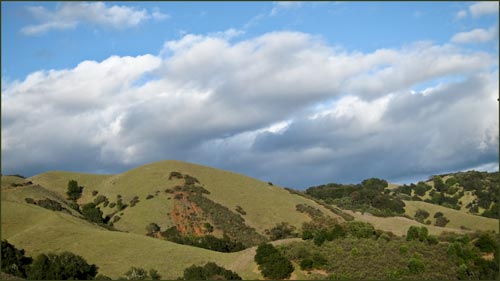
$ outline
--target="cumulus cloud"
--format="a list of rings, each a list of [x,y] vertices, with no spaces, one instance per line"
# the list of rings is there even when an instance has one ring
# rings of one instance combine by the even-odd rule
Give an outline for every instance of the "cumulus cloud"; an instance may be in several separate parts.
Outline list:
[[[499,10],[499,3],[496,1],[487,2],[485,1],[486,2],[481,2],[473,4],[469,6],[469,10],[472,16],[474,17],[478,17],[486,15],[494,14],[498,14]]]
[[[159,20],[163,20],[169,17],[168,15],[160,12],[159,9],[154,9],[151,13],[144,9],[137,9],[132,7],[115,5],[109,6],[101,2],[96,2],[88,3],[84,2],[76,3],[68,2],[58,5],[53,12],[41,6],[31,6],[27,8],[29,13],[41,23],[33,25],[29,25],[22,28],[21,32],[26,35],[39,35],[52,30],[63,30],[75,28],[79,23],[87,23],[99,26],[110,27],[116,29],[121,29],[136,26],[145,21],[150,19]]]
[[[70,69],[33,72],[23,80],[2,85],[2,156],[3,172],[31,174],[61,168],[92,172],[101,171],[116,172],[133,166],[164,159],[179,159],[228,169],[280,184],[298,187],[330,181],[357,181],[369,176],[385,177],[391,179],[484,165],[498,160],[498,105],[495,101],[498,90],[497,73],[490,73],[492,67],[497,67],[495,58],[486,53],[465,51],[457,47],[419,42],[396,49],[380,49],[369,53],[351,52],[326,44],[321,38],[298,32],[275,32],[244,40],[234,41],[235,30],[204,35],[188,34],[179,39],[166,42],[160,54],[131,57],[111,57],[100,62],[85,61]],[[461,79],[426,89],[425,94],[411,94],[414,86],[445,77],[461,77]]]
[[[454,35],[451,39],[451,41],[455,43],[466,44],[481,43],[488,42],[493,40],[497,37],[498,33],[498,31],[496,27],[492,27],[488,29],[489,30],[479,28],[466,32],[461,32]]]

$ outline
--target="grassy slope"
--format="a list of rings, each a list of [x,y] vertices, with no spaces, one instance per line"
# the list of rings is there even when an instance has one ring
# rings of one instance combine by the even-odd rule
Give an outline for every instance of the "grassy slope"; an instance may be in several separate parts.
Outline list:
[[[19,177],[13,176],[2,176],[1,179],[1,188],[4,189],[8,188],[12,188],[11,185],[12,183],[21,184],[25,182],[25,179]]]
[[[307,204],[320,209],[325,213],[335,217],[337,216],[318,204],[300,196],[291,194],[287,191],[277,186],[271,186],[266,183],[241,175],[204,166],[177,161],[161,161],[139,167],[115,176],[106,176],[70,173],[64,172],[51,172],[38,175],[31,179],[34,183],[38,183],[62,194],[66,191],[68,180],[74,179],[85,188],[79,203],[84,203],[92,200],[91,191],[96,190],[109,198],[111,202],[115,202],[118,194],[122,195],[124,203],[128,203],[134,196],[138,196],[140,201],[135,207],[124,209],[122,218],[114,225],[119,229],[145,235],[145,226],[152,221],[159,224],[163,229],[171,224],[168,214],[173,207],[173,200],[167,200],[171,195],[164,192],[165,188],[170,188],[181,182],[177,180],[168,180],[170,172],[175,171],[196,177],[206,189],[212,193],[208,197],[234,211],[238,204],[248,213],[244,217],[247,224],[256,228],[259,232],[272,227],[283,220],[299,228],[304,221],[309,221],[309,217],[294,210],[297,204]],[[149,200],[144,200],[148,194],[154,195],[156,190],[160,191],[159,195]],[[111,208],[102,208],[105,214],[112,212]]]
[[[362,214],[359,212],[353,212],[349,210],[345,210],[345,212],[355,217],[355,221],[356,220],[367,222],[372,224],[377,229],[393,232],[396,235],[401,236],[406,235],[407,231],[410,226],[424,226],[428,228],[430,234],[437,235],[441,234],[444,231],[451,231],[459,233],[465,233],[465,230],[449,228],[445,228],[433,226],[425,225],[418,222],[404,217],[379,217],[371,215],[366,213]]]
[[[434,224],[435,220],[433,217],[436,212],[442,212],[446,218],[451,221],[445,226],[448,228],[455,228],[459,229],[462,225],[463,226],[469,229],[476,230],[492,230],[498,232],[499,224],[498,220],[469,214],[462,211],[452,209],[441,206],[420,201],[405,201],[406,206],[405,211],[406,214],[413,217],[418,209],[422,209],[428,211],[430,215],[428,219]]]
[[[209,261],[213,261],[229,268],[252,248],[236,253],[220,253],[198,248],[181,245],[137,234],[108,231],[72,216],[59,212],[54,212],[32,205],[2,200],[2,237],[18,247],[26,250],[28,255],[35,256],[40,253],[49,252],[71,251],[86,258],[88,262],[97,264],[100,268],[99,272],[114,278],[118,277],[128,270],[130,266],[139,266],[147,269],[156,268],[165,279],[172,279],[181,276],[184,268],[194,264],[203,264]],[[250,279],[260,278],[259,274],[253,272],[254,263],[250,262],[236,265],[243,277]]]

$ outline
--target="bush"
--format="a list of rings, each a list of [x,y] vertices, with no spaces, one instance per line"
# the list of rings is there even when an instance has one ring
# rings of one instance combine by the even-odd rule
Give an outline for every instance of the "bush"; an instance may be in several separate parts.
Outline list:
[[[75,201],[81,197],[81,194],[83,190],[83,187],[78,186],[78,185],[77,181],[73,180],[70,180],[68,183],[68,188],[66,193],[68,197],[69,200],[71,200]]]
[[[111,202],[109,205],[109,208],[113,208],[117,205],[116,204],[115,202]]]
[[[147,195],[146,200],[148,200],[154,198],[154,196],[152,195]]]
[[[286,222],[283,222],[278,224],[274,227],[269,230],[266,231],[266,234],[269,235],[270,239],[272,240],[276,240],[283,239],[291,237],[296,237],[299,235],[295,232],[294,232],[296,228],[295,227],[290,225]]]
[[[348,231],[348,233],[357,238],[368,238],[372,237],[375,232],[375,228],[369,223],[358,221],[352,221],[346,223]]]
[[[212,225],[211,224],[207,222],[208,223],[204,223],[204,225],[203,225],[205,229],[208,233],[212,233],[214,229]]]
[[[185,181],[185,185],[194,185],[195,183],[199,183],[198,179],[189,175],[185,175],[184,177]]]
[[[118,222],[121,218],[120,216],[116,215],[115,217],[114,215],[112,222],[114,223]]]
[[[92,196],[96,196],[98,193],[98,191],[97,190],[93,190],[92,192]]]
[[[69,202],[68,204],[71,208],[79,213],[81,212],[80,207],[76,202]]]
[[[292,272],[293,272],[294,268],[290,261],[285,257],[271,244],[265,243],[267,244],[262,244],[257,248],[256,253],[254,260],[259,264],[259,268],[263,276],[270,279],[285,279],[290,277]]]
[[[427,243],[428,241],[429,245],[435,245],[439,243],[438,239],[437,237],[433,235],[429,235],[427,238]]]
[[[35,200],[32,198],[25,198],[25,202],[29,204],[35,204]]]
[[[441,212],[437,212],[434,214],[434,218],[442,217],[445,215]]]
[[[5,240],[2,240],[1,245],[1,271],[22,278],[26,278],[28,270],[29,270],[29,266],[32,262],[32,258],[24,256],[25,252],[24,249],[19,250],[13,245],[9,243]]]
[[[174,171],[172,172],[171,172],[169,176],[169,180],[171,180],[173,178],[182,179],[183,177],[181,173],[180,172],[176,172]]]
[[[306,258],[307,259],[303,259],[300,263],[300,268],[303,270],[309,270],[313,269],[313,263],[312,259]]]
[[[89,203],[82,206],[82,215],[88,220],[92,222],[98,223],[102,223],[103,221],[103,217],[102,219],[103,212],[98,208],[95,207],[97,206],[93,203]]]
[[[416,226],[410,226],[410,227],[407,232],[406,239],[408,241],[415,240],[419,238],[419,228]]]
[[[417,218],[419,217],[423,218],[422,221],[427,218],[428,218],[430,214],[426,211],[421,209],[418,209],[415,214],[416,219]]]
[[[247,214],[243,209],[242,207],[238,205],[235,210],[242,215],[246,215]]]
[[[193,265],[185,269],[183,275],[182,280],[242,280],[242,278],[236,273],[219,266],[216,263],[210,262],[202,266],[197,266]]]
[[[424,272],[425,269],[423,261],[419,258],[413,257],[409,260],[407,267],[408,266],[410,273],[415,274],[421,273]]]
[[[446,225],[449,221],[446,217],[442,216],[436,218],[435,226],[443,227],[447,226]]]
[[[405,244],[404,244],[400,246],[399,251],[401,254],[407,253],[409,249],[407,245]]]
[[[55,211],[61,211],[64,209],[60,203],[56,201],[46,198],[47,199],[39,200],[37,201],[37,205],[44,208]]]
[[[28,279],[43,280],[65,280],[69,279],[86,280],[93,279],[97,273],[97,266],[93,264],[89,265],[86,260],[82,257],[69,252],[64,252],[58,255],[50,253],[46,255],[41,253],[34,261],[28,275]]]
[[[150,234],[155,233],[160,231],[160,226],[159,226],[155,223],[150,223],[146,228],[146,229],[149,235]]]
[[[474,245],[478,248],[479,248],[481,252],[494,252],[498,249],[498,245],[497,241],[493,238],[491,234],[487,233],[482,233],[479,237],[475,242]]]
[[[103,202],[105,202],[107,200],[106,196],[102,195],[97,196],[94,200],[95,201],[93,201],[96,206]]]

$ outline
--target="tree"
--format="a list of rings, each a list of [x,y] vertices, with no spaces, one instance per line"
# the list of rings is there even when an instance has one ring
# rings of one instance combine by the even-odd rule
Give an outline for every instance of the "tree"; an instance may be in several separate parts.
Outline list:
[[[498,245],[496,240],[490,234],[486,233],[482,233],[479,237],[475,242],[474,245],[478,248],[479,248],[481,252],[494,252],[498,250]]]
[[[69,252],[64,252],[58,255],[50,253],[48,254],[40,254],[34,261],[28,275],[28,279],[43,280],[66,280],[70,279],[85,280],[91,280],[96,276],[98,267],[95,264],[89,265],[86,260],[82,257]]]
[[[413,257],[409,260],[408,264],[408,268],[410,272],[410,273],[417,274],[423,272],[425,269],[423,261],[419,258]]]
[[[236,273],[230,270],[228,270],[212,262],[210,262],[202,266],[197,266],[193,265],[185,269],[182,279],[185,280],[242,280],[242,278]]]
[[[270,237],[271,240],[277,240],[286,238],[291,237],[297,237],[297,234],[294,232],[296,228],[295,227],[290,225],[286,222],[283,222],[278,224],[274,227],[270,229],[267,233]]]
[[[102,223],[103,221],[103,217],[102,219],[103,212],[98,208],[95,207],[97,206],[93,203],[89,203],[82,206],[82,215],[88,220],[92,222],[98,223]]]
[[[290,261],[279,252],[272,244],[266,243],[267,244],[262,244],[257,248],[255,257],[254,258],[260,269],[264,277],[271,279],[284,279],[289,278],[294,269],[294,268]]]
[[[77,181],[73,180],[70,180],[68,183],[68,189],[66,193],[68,197],[69,200],[71,200],[75,201],[81,197],[81,192],[82,194],[83,187],[78,186],[78,185]]]
[[[271,244],[269,243],[265,243],[260,245],[259,245],[256,251],[256,254],[254,258],[254,259],[258,265],[265,262],[265,258],[273,254],[274,254],[278,253],[277,249]]]
[[[24,256],[24,249],[19,250],[13,245],[9,243],[5,240],[2,240],[1,245],[1,268],[2,272],[3,272],[23,278],[26,278],[29,266],[32,262],[32,258]]]
[[[415,240],[419,238],[419,231],[417,226],[410,226],[410,227],[407,232],[406,240],[408,241]]]

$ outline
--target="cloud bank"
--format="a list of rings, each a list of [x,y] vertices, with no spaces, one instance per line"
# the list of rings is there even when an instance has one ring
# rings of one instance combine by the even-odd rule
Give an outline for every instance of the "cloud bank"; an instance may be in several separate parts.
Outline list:
[[[111,57],[102,61],[85,61],[70,69],[32,72],[25,80],[2,85],[2,155],[3,173],[21,173],[30,175],[52,169],[63,169],[93,172],[116,172],[152,161],[167,159],[179,159],[231,170],[290,187],[303,187],[328,182],[353,182],[374,176],[396,181],[403,179],[491,164],[498,162],[498,71],[497,58],[483,52],[466,51],[456,46],[419,42],[396,49],[380,49],[370,53],[353,52],[327,44],[319,37],[299,32],[275,32],[240,41],[230,40],[226,33],[203,35],[188,34],[178,40],[168,41],[158,55],[147,54],[135,57]]]

